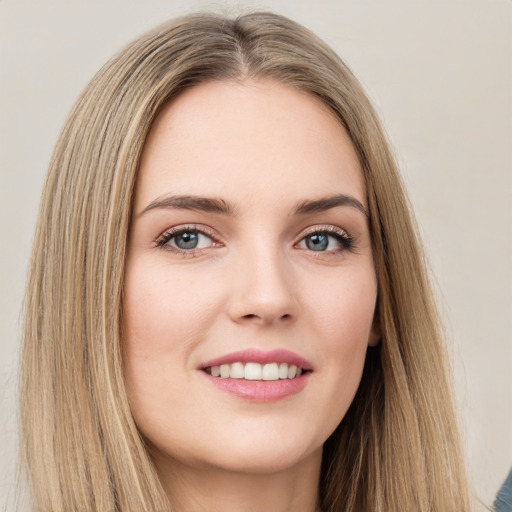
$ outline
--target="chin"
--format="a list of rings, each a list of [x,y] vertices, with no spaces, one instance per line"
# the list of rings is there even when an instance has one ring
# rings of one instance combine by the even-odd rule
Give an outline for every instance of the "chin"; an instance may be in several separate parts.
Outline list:
[[[299,431],[293,432],[288,429],[274,430],[263,430],[256,432],[244,432],[238,435],[229,436],[226,442],[217,444],[214,449],[208,455],[212,466],[216,466],[232,472],[258,474],[266,474],[275,473],[289,469],[300,464],[304,460],[316,455],[321,456],[324,438],[312,438]]]
[[[212,458],[207,467],[230,473],[253,475],[269,475],[287,471],[295,467],[300,467],[303,462],[312,458],[317,457],[321,460],[322,446],[310,452],[304,452],[298,453],[297,451],[289,452],[277,449],[259,450],[250,450],[236,456]]]
[[[323,443],[323,439],[312,439],[298,431],[294,433],[282,430],[275,430],[271,431],[261,429],[256,432],[236,432],[225,430],[221,432],[212,432],[185,450],[179,448],[187,445],[178,441],[172,444],[164,443],[158,446],[152,445],[150,449],[150,455],[158,467],[161,463],[170,464],[177,470],[181,465],[199,470],[218,471],[229,473],[260,475],[279,473],[301,465],[305,461],[317,457],[320,464]]]

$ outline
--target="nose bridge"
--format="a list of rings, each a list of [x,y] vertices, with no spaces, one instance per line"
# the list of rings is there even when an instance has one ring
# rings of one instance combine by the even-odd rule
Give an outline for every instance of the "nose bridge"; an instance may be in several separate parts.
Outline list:
[[[238,271],[232,290],[230,313],[233,319],[246,321],[250,319],[264,323],[270,323],[277,320],[290,319],[295,316],[296,308],[293,273],[289,259],[278,243],[271,243],[268,239],[261,243],[247,245],[246,249],[238,255],[237,267]]]

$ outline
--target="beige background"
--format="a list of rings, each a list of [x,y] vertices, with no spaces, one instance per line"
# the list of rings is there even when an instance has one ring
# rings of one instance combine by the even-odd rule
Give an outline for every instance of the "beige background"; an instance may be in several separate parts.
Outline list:
[[[23,284],[45,168],[58,132],[75,98],[91,76],[110,55],[141,32],[170,17],[204,6],[238,12],[239,6],[267,8],[290,16],[319,34],[338,51],[362,81],[385,122],[402,167],[429,254],[448,331],[469,468],[476,495],[489,504],[512,463],[512,262],[512,0],[345,0],[230,2],[127,0],[0,0],[0,262],[0,509],[12,500],[15,451],[15,409],[16,365]]]

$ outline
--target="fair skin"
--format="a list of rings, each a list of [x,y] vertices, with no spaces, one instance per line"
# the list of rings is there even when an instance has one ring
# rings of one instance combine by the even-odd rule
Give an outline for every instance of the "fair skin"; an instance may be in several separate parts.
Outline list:
[[[374,314],[377,290],[361,168],[349,138],[335,117],[315,98],[274,81],[248,81],[240,82],[211,82],[191,88],[162,110],[149,133],[140,163],[128,249],[123,312],[125,375],[132,414],[146,442],[162,483],[177,511],[272,512],[314,512],[318,505],[318,485],[323,444],[343,418],[359,385],[367,346],[378,342]],[[247,363],[257,374],[249,374]]]

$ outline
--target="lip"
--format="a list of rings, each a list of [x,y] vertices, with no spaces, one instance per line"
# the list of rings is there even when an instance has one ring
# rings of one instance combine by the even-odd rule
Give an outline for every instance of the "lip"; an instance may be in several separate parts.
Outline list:
[[[200,370],[213,366],[219,366],[222,364],[231,364],[237,362],[255,362],[261,364],[273,363],[273,362],[293,364],[307,371],[313,370],[313,366],[309,361],[288,350],[280,349],[269,351],[263,351],[255,349],[249,349],[241,351],[235,352],[207,361],[200,366]]]
[[[213,377],[205,372],[201,372],[211,385],[220,390],[228,393],[244,400],[252,402],[274,402],[296,394],[303,390],[310,378],[311,372],[305,373],[298,377],[291,379],[272,381],[251,381],[240,379],[225,378]]]
[[[296,394],[303,390],[312,374],[313,366],[309,361],[288,350],[280,349],[269,351],[251,349],[230,353],[203,363],[199,368],[200,372],[209,383],[220,390],[247,401],[256,402],[274,402]],[[293,364],[303,369],[305,373],[296,378],[271,381],[254,381],[238,379],[215,377],[203,371],[209,367],[235,363],[236,362],[253,362],[261,364],[273,363],[273,362]]]

